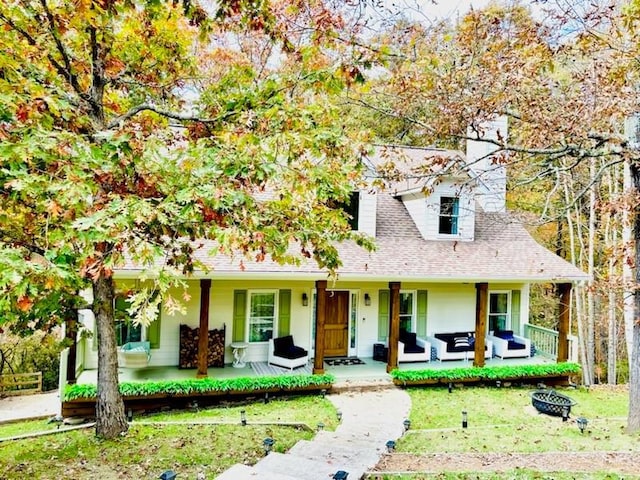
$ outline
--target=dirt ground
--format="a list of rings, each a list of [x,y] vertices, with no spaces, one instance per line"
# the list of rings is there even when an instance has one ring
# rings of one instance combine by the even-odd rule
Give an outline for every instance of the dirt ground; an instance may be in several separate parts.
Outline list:
[[[518,469],[524,469],[541,472],[571,472],[578,473],[601,472],[614,473],[622,475],[640,475],[640,452],[582,452],[578,453],[556,452],[549,453],[514,454],[504,453],[496,453],[478,454],[468,453],[416,455],[398,453],[384,456],[373,472],[416,472],[429,473],[452,472],[503,472]]]

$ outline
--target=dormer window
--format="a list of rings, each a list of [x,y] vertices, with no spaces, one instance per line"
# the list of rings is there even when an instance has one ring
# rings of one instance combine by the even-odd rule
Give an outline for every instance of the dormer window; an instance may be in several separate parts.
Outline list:
[[[440,200],[439,225],[439,234],[454,235],[458,235],[459,201],[459,197],[441,197]]]
[[[353,191],[355,192],[351,192],[348,203],[343,204],[342,207],[345,212],[349,217],[349,224],[352,230],[356,231],[358,230],[359,210],[359,202],[360,196],[358,191]]]

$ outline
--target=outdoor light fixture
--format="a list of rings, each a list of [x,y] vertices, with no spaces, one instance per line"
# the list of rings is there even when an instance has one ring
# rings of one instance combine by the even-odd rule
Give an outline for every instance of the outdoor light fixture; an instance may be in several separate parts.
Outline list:
[[[308,306],[309,301],[307,293],[302,293],[302,305],[304,306]]]
[[[411,421],[409,419],[405,419],[403,422],[404,430],[407,431],[410,429]]]
[[[242,426],[246,426],[247,425],[246,412],[245,410],[241,410],[240,412],[241,424]]]
[[[565,422],[568,420],[569,414],[569,407],[565,405],[565,406],[562,407],[562,421]]]
[[[342,418],[343,415],[341,411],[337,411],[336,415],[337,415],[338,422],[341,422]]]
[[[263,440],[263,447],[265,454],[265,456],[269,454],[271,451],[275,442],[274,438],[268,437]]]
[[[132,422],[133,420],[133,413],[132,409],[128,409],[127,414],[127,418],[128,422]]]
[[[319,432],[323,430],[324,430],[325,424],[321,422],[320,421],[317,425],[317,431]]]
[[[269,393],[267,392],[265,392],[264,401],[265,404],[268,404],[269,402]]]
[[[369,294],[370,293],[365,293],[364,296],[364,302],[365,306],[370,306],[371,304],[371,298]]]
[[[386,443],[387,452],[390,453],[391,453],[395,450],[396,442],[392,440],[388,440]]]
[[[333,475],[333,480],[347,480],[348,476],[348,472],[340,470]]]
[[[452,382],[449,382],[448,385],[448,393],[452,393],[452,390],[453,386]]]
[[[465,428],[465,430],[468,426],[468,415],[466,410],[463,410],[462,413],[462,428]]]
[[[578,428],[580,429],[581,434],[583,434],[585,429],[586,429],[588,422],[588,420],[584,417],[578,417],[576,420]]]
[[[172,470],[167,470],[158,477],[162,480],[174,480],[177,476],[177,474]]]
[[[496,387],[499,388],[501,387],[501,382],[500,380],[496,380]]]
[[[323,399],[325,398],[326,393],[326,389],[321,389],[320,392]]]

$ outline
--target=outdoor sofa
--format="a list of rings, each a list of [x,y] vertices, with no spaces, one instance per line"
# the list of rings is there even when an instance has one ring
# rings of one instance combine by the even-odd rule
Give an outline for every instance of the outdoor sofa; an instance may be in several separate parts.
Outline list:
[[[493,342],[495,356],[502,358],[512,358],[529,357],[531,353],[531,343],[530,339],[515,334],[510,330],[505,330],[501,331],[496,331],[487,337]]]
[[[436,353],[437,359],[441,361],[448,360],[466,360],[473,359],[475,348],[475,332],[468,332],[437,333],[432,336],[427,338],[436,349]],[[485,339],[485,359],[491,358],[493,353],[492,349],[493,345],[491,339]]]
[[[417,337],[416,333],[401,330],[398,343],[398,363],[403,362],[428,362],[431,358],[431,344],[427,340]]]

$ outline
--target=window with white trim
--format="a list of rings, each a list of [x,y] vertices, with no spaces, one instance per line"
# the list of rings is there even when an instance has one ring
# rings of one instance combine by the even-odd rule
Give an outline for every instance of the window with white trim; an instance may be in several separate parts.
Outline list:
[[[498,330],[506,330],[510,328],[510,292],[506,291],[497,291],[489,293],[488,324],[488,330],[494,332]]]
[[[400,331],[404,330],[408,332],[414,332],[416,323],[415,320],[415,297],[414,291],[400,291],[400,305],[399,309],[400,325]]]
[[[459,210],[459,197],[452,197],[442,196],[440,200],[439,223],[438,232],[440,234],[456,235],[460,232],[458,230]]]
[[[270,290],[268,291],[248,291],[248,297],[247,322],[248,342],[252,343],[265,342],[274,337],[274,332],[277,327],[277,308],[278,294],[277,290]]]

